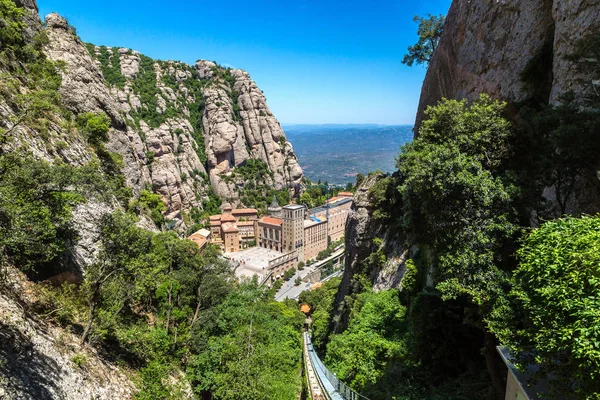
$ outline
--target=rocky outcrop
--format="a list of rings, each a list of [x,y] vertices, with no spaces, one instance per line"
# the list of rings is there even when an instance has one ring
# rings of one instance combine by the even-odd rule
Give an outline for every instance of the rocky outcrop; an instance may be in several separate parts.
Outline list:
[[[203,92],[205,105],[203,124],[210,180],[215,190],[220,196],[234,201],[237,197],[237,187],[240,182],[233,183],[222,179],[222,175],[231,175],[235,168],[244,165],[249,158],[262,160],[273,174],[273,177],[266,177],[267,181],[277,189],[292,188],[300,184],[303,175],[292,146],[287,140],[280,125],[267,106],[265,97],[246,71],[238,70],[227,71],[234,83],[230,86],[213,71],[218,68],[213,62],[202,60],[196,63],[195,67],[200,78],[213,82]]]
[[[336,306],[333,331],[340,332],[346,328],[349,315],[349,308],[345,303],[345,298],[353,292],[353,279],[356,273],[362,269],[361,263],[372,253],[376,251],[378,246],[374,243],[374,239],[380,235],[381,227],[373,218],[373,208],[369,196],[370,189],[384,176],[380,173],[371,173],[358,187],[353,198],[353,204],[345,227],[345,246],[344,273],[335,300]]]
[[[13,399],[60,399],[71,400],[90,399],[107,400],[132,398],[136,388],[124,371],[102,359],[94,350],[87,346],[81,346],[77,337],[61,328],[37,320],[24,310],[29,308],[27,295],[32,295],[33,284],[24,283],[27,287],[18,282],[17,273],[12,278],[17,280],[13,288],[8,289],[4,286],[0,294],[0,398]],[[18,301],[11,293],[20,293]]]
[[[422,90],[415,127],[415,135],[423,118],[425,109],[443,98],[466,98],[473,101],[482,91],[496,98],[517,102],[532,97],[554,104],[559,101],[560,94],[571,89],[578,95],[585,89],[573,63],[564,57],[573,52],[574,44],[579,40],[600,30],[600,0],[578,0],[574,1],[546,0],[518,1],[501,0],[497,1],[477,0],[471,1],[455,0],[451,5],[441,39],[428,69]]]
[[[170,61],[165,62],[152,60],[133,50],[85,45],[75,35],[65,20],[56,14],[47,16],[47,31],[50,41],[46,51],[52,60],[66,62],[61,92],[66,106],[76,114],[87,112],[105,112],[111,119],[112,125],[108,150],[120,154],[123,159],[123,171],[128,184],[136,194],[147,187],[160,195],[167,206],[165,218],[182,223],[194,208],[200,208],[211,184],[217,195],[239,204],[239,189],[249,182],[221,178],[224,174],[230,176],[236,168],[242,166],[250,159],[259,159],[265,163],[272,174],[265,177],[265,183],[278,189],[299,187],[303,174],[292,148],[279,124],[268,108],[265,97],[246,72],[241,70],[227,70],[209,61],[199,61],[193,68],[183,63]],[[107,80],[102,71],[110,74],[111,82]]]

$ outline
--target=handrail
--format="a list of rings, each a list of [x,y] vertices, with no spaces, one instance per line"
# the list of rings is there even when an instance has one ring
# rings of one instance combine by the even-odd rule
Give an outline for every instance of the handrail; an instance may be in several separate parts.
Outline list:
[[[317,364],[318,367],[323,373],[335,390],[343,399],[348,400],[369,400],[368,398],[358,393],[352,389],[342,381],[335,376],[322,362],[314,350],[310,337],[311,336],[306,332],[307,347],[312,349],[311,356],[312,361]],[[330,395],[332,393],[327,393]]]

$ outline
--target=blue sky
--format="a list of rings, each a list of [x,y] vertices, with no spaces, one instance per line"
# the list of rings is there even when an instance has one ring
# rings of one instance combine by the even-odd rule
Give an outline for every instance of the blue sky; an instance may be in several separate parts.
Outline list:
[[[192,64],[198,59],[214,60],[223,65],[247,70],[266,95],[270,108],[282,124],[321,123],[364,123],[397,124],[413,123],[425,70],[422,66],[407,67],[400,62],[408,46],[417,40],[416,25],[412,20],[414,15],[447,13],[451,0],[413,1],[409,0],[383,1],[300,0],[202,1],[109,0],[99,1],[38,0],[41,17],[54,11],[68,18],[84,42],[132,48],[153,58],[180,60]]]

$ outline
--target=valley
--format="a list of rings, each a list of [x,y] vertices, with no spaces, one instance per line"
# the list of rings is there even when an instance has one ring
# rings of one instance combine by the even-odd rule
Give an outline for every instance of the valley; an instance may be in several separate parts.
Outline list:
[[[327,182],[333,184],[345,185],[349,182],[354,183],[358,173],[365,175],[369,172],[379,170],[387,173],[395,170],[395,160],[398,154],[400,146],[412,140],[413,135],[412,126],[405,125],[395,126],[361,125],[287,125],[282,125],[288,138],[292,142],[305,176],[313,182]]]

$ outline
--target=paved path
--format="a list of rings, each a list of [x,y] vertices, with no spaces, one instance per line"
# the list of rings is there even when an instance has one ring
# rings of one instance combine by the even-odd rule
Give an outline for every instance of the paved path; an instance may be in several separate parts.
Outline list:
[[[297,286],[294,284],[297,277],[303,278],[321,267],[331,260],[343,256],[345,250],[344,246],[336,251],[330,256],[323,260],[314,263],[306,267],[301,271],[297,271],[295,275],[289,280],[285,282],[275,295],[275,299],[278,301],[282,301],[287,298],[292,299],[297,299],[301,292],[311,289],[309,288],[314,284],[306,283],[304,282]],[[334,273],[321,281],[323,282],[341,274],[344,270],[339,270]]]

